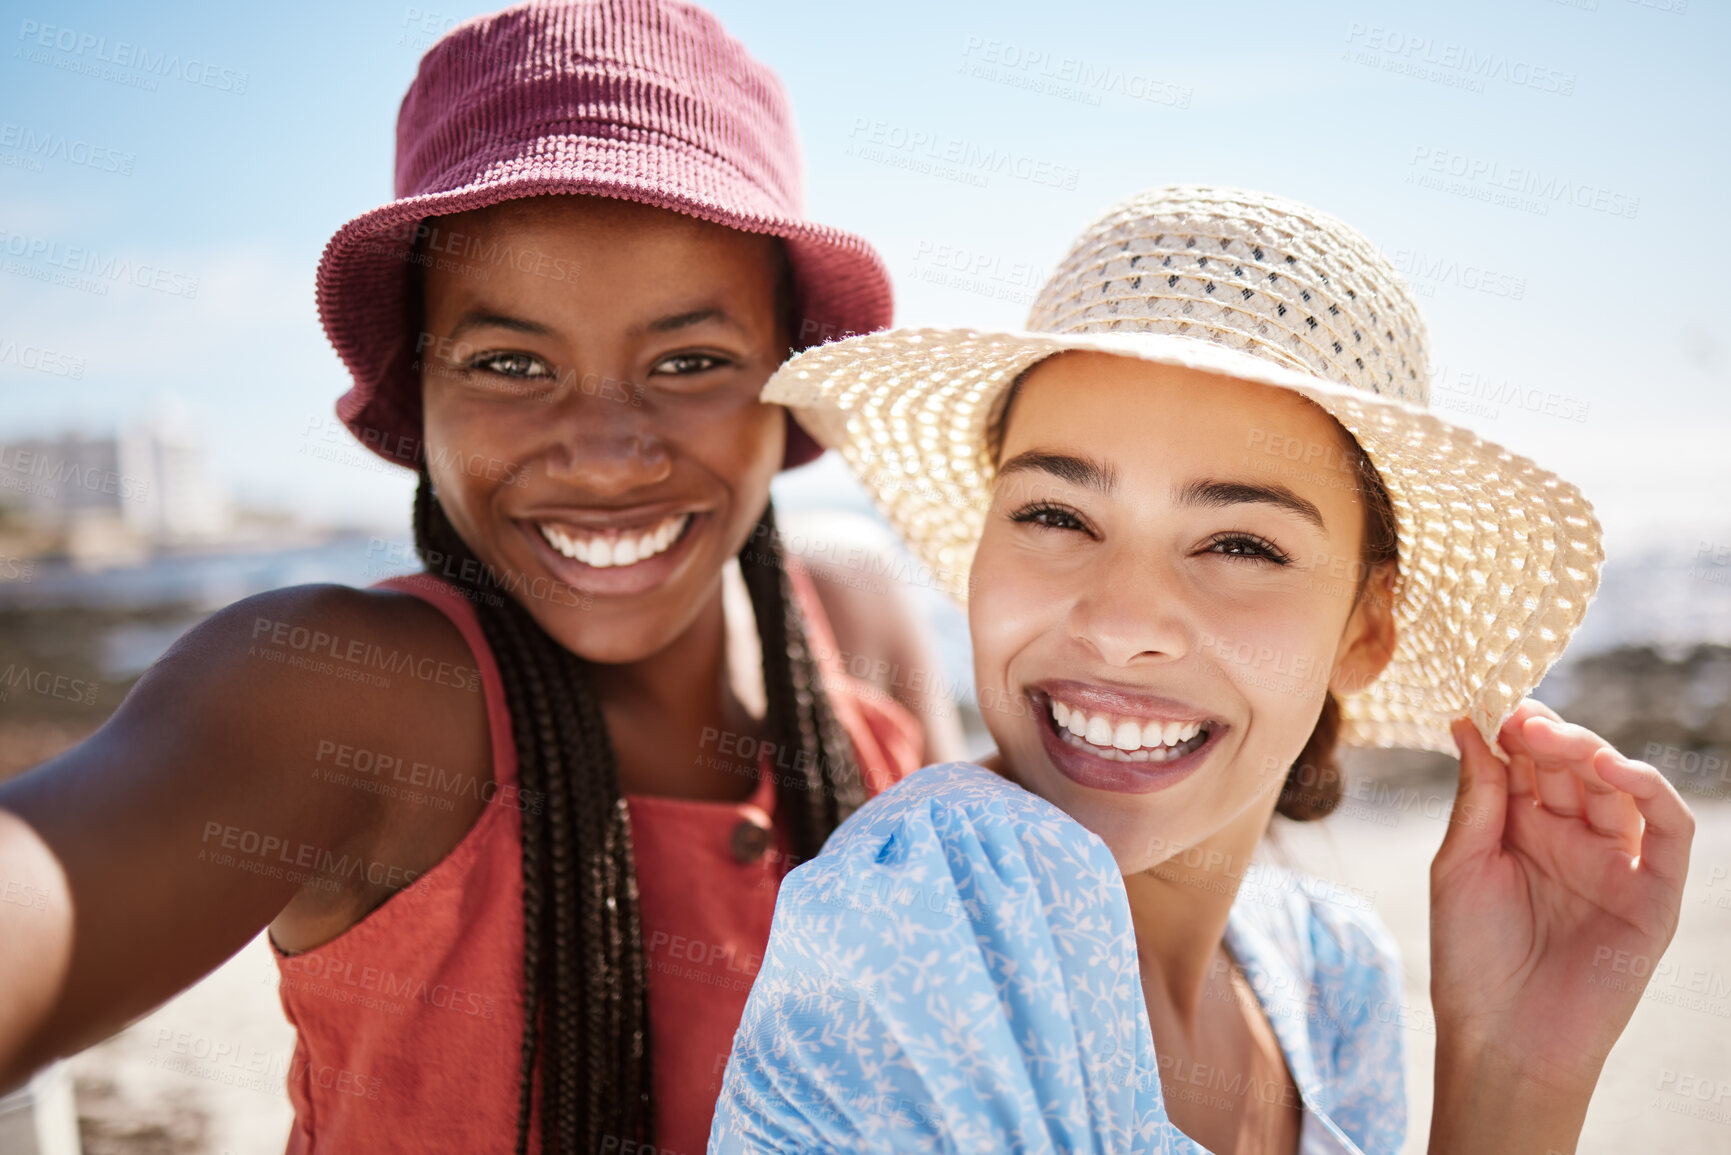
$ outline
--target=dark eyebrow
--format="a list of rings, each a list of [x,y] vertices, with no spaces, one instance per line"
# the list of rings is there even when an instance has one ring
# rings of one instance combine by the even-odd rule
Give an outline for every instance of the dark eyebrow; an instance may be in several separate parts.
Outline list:
[[[1271,483],[1253,483],[1206,479],[1191,482],[1177,494],[1176,501],[1181,505],[1220,507],[1246,503],[1269,504],[1288,510],[1311,522],[1326,533],[1327,528],[1319,510],[1314,504],[1282,485]]]
[[[549,336],[553,330],[542,324],[506,314],[470,309],[462,315],[447,337],[452,340],[468,330],[476,328],[498,328],[538,336]]]
[[[470,329],[488,327],[497,328],[537,336],[551,336],[554,330],[545,325],[508,314],[472,309],[463,314],[448,336],[453,340]],[[642,331],[660,333],[672,331],[709,321],[716,321],[743,331],[744,325],[720,307],[709,307],[658,318],[641,327]]]
[[[650,322],[644,327],[648,332],[663,333],[691,326],[708,321],[716,321],[743,332],[746,326],[720,307],[709,307],[662,317]]]
[[[1056,453],[1030,451],[1019,454],[1004,464],[998,472],[1000,477],[1023,471],[1036,471],[1048,473],[1074,485],[1108,494],[1112,493],[1117,483],[1117,475],[1112,467],[1088,458]]]

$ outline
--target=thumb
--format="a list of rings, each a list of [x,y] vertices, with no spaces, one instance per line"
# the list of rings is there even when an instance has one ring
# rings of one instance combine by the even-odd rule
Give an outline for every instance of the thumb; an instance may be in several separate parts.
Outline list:
[[[1451,732],[1460,751],[1460,772],[1456,798],[1447,829],[1437,854],[1436,864],[1443,868],[1460,859],[1489,853],[1501,846],[1507,808],[1509,779],[1507,764],[1489,747],[1469,718],[1460,718],[1451,725]]]

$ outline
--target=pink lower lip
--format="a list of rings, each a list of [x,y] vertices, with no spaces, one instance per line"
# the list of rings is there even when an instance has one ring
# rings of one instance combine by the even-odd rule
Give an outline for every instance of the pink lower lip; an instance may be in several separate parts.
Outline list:
[[[1056,734],[1050,713],[1050,703],[1043,695],[1033,698],[1038,715],[1036,722],[1046,754],[1059,773],[1080,785],[1094,789],[1125,793],[1144,794],[1163,790],[1182,782],[1197,770],[1212,751],[1225,727],[1217,724],[1211,725],[1208,738],[1196,749],[1174,760],[1158,763],[1125,763],[1094,755],[1066,743]]]
[[[557,578],[575,589],[602,596],[630,596],[651,592],[667,582],[693,552],[695,541],[708,524],[708,514],[694,511],[689,524],[678,541],[665,551],[646,561],[623,567],[594,567],[560,553],[547,542],[536,524],[528,521],[519,522],[532,547]]]

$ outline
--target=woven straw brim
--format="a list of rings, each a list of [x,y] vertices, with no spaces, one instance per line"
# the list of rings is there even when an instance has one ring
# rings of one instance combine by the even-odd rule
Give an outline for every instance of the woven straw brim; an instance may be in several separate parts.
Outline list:
[[[460,185],[447,191],[398,199],[351,220],[327,244],[317,275],[317,309],[331,343],[353,376],[353,387],[338,400],[337,414],[364,445],[392,462],[414,468],[413,449],[421,437],[421,401],[415,347],[417,304],[410,299],[414,229],[423,220],[537,195],[588,195],[646,203],[736,229],[781,237],[787,246],[802,332],[792,335],[808,344],[881,329],[893,320],[891,278],[877,253],[864,239],[836,228],[785,216],[749,177],[723,160],[672,141],[617,140],[551,135],[516,159],[474,174],[444,174],[434,183]],[[815,458],[817,449],[790,427],[788,466]]]
[[[1342,698],[1343,744],[1456,752],[1448,724],[1467,714],[1488,741],[1561,653],[1596,590],[1602,554],[1599,526],[1581,491],[1537,465],[1413,405],[1330,382],[1206,341],[1167,334],[981,333],[969,330],[903,329],[849,339],[802,353],[771,378],[762,397],[788,406],[821,443],[843,455],[918,558],[957,601],[966,600],[969,568],[989,506],[994,469],[986,450],[986,429],[1007,386],[1025,367],[1062,350],[1093,350],[1295,390],[1321,406],[1355,437],[1381,475],[1392,501],[1399,532],[1399,575],[1393,607],[1398,637],[1394,657],[1378,680]]]

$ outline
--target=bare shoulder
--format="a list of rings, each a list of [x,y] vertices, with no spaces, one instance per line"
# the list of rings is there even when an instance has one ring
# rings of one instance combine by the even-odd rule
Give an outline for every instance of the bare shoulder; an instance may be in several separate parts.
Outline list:
[[[241,656],[293,670],[306,670],[321,662],[340,663],[366,670],[401,669],[408,656],[416,651],[448,660],[464,660],[472,670],[468,647],[457,627],[442,613],[416,596],[390,590],[360,589],[331,583],[282,588],[249,597],[222,609],[183,637],[169,652],[168,658],[195,654],[201,660],[224,664]],[[189,663],[165,660],[163,667],[185,675],[196,668]]]
[[[361,859],[398,869],[380,876],[384,893],[445,853],[476,817],[457,806],[409,808],[385,789],[392,768],[426,762],[491,775],[485,707],[473,658],[460,632],[437,610],[412,596],[334,586],[306,586],[268,592],[231,605],[190,630],[138,681],[114,715],[87,741],[0,787],[0,806],[23,821],[0,832],[0,863],[11,855],[54,863],[45,891],[60,918],[0,927],[29,940],[17,958],[62,958],[0,1039],[0,1077],[86,1045],[185,988],[296,903],[348,922],[378,895],[320,874],[324,862]]]
[[[183,636],[141,680],[114,719],[136,738],[192,708],[213,740],[229,727],[240,727],[253,743],[253,756],[243,764],[257,772],[282,763],[289,774],[304,775],[306,762],[325,762],[333,744],[375,748],[400,743],[399,735],[418,734],[459,749],[472,748],[486,727],[477,662],[458,628],[436,608],[410,594],[333,585],[307,585],[266,592],[229,605]],[[348,798],[344,813],[368,811]]]
[[[187,632],[145,673],[107,723],[84,743],[0,790],[0,802],[77,842],[100,809],[58,805],[71,792],[95,792],[105,799],[130,798],[137,813],[189,825],[202,806],[208,820],[255,827],[268,821],[319,845],[363,843],[392,822],[391,796],[366,778],[380,768],[437,754],[464,762],[471,772],[490,772],[486,712],[475,658],[459,630],[438,610],[410,594],[310,584],[261,593],[228,606]]]

